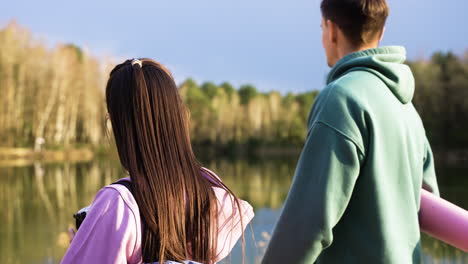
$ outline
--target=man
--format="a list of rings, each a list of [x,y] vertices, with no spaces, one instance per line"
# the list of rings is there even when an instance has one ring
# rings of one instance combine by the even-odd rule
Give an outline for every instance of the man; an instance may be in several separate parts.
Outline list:
[[[411,102],[414,91],[414,81],[410,68],[404,64],[406,55],[404,47],[378,47],[389,11],[385,0],[323,0],[321,4],[322,18],[322,39],[328,63],[332,68],[327,78],[327,85],[317,98],[309,116],[306,142],[300,157],[291,189],[263,261],[264,264],[289,263],[419,263],[421,259],[420,232],[418,221],[418,212],[420,204],[420,192],[422,187],[438,194],[432,154],[421,120]]]

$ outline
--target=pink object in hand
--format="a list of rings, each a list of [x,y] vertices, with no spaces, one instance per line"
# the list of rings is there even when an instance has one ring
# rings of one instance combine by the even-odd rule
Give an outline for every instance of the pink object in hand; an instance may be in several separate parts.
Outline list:
[[[423,232],[428,234],[468,253],[468,211],[453,204],[441,198],[436,196],[425,190],[422,190],[421,195],[421,205],[419,215],[420,228]]]

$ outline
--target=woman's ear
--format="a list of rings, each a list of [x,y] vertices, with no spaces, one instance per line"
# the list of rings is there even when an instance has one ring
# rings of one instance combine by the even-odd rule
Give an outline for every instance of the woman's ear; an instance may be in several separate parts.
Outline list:
[[[326,20],[326,23],[328,28],[329,34],[328,34],[329,39],[329,43],[331,43],[336,44],[337,42],[338,36],[338,32],[339,28],[338,27],[334,22],[330,20]]]

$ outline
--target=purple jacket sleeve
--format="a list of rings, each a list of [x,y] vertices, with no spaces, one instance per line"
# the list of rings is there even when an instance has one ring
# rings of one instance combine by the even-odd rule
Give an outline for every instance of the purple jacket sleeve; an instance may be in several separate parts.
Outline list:
[[[136,215],[131,207],[117,190],[111,187],[105,187],[98,192],[88,214],[72,242],[61,263],[65,264],[78,263],[120,263],[124,264],[129,263],[138,263],[142,258],[126,257],[129,256],[141,256],[141,254],[134,254],[140,250],[137,244],[139,233],[137,230],[140,226],[136,221]]]

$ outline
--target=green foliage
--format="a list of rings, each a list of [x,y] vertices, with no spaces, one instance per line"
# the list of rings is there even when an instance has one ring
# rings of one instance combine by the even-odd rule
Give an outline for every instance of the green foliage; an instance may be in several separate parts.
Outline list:
[[[45,138],[45,147],[74,145],[97,145],[108,141],[103,120],[105,113],[104,96],[102,92],[108,72],[101,70],[110,66],[101,64],[102,59],[93,57],[74,44],[60,45],[52,49],[32,40],[28,31],[13,23],[0,31],[0,118],[0,146],[13,147],[32,147],[37,138]],[[179,88],[180,94],[191,113],[191,127],[192,139],[195,144],[219,148],[231,152],[239,148],[274,146],[284,147],[301,146],[305,138],[308,115],[319,91],[296,94],[290,93],[283,95],[277,92],[261,93],[252,85],[243,85],[237,89],[227,82],[218,85],[212,82],[205,82],[200,86],[192,79],[187,79]],[[429,139],[436,148],[468,149],[468,51],[462,58],[450,53],[437,52],[428,60],[420,60],[409,63],[415,76],[416,90],[413,102],[423,119]]]
[[[277,92],[260,93],[251,85],[243,85],[237,90],[230,84],[225,82],[218,86],[211,82],[204,83],[200,88],[192,79],[188,79],[180,87],[181,95],[191,112],[192,140],[198,146],[214,146],[221,147],[224,152],[235,152],[238,146],[243,146],[247,149],[254,149],[264,146],[300,147],[305,139],[306,127],[306,116],[318,92],[310,92],[302,94],[288,94],[284,96]]]
[[[318,91],[311,91],[313,92],[300,94],[295,97],[296,101],[299,103],[300,107],[300,117],[302,121],[307,121],[307,120],[309,113],[314,101],[318,94]]]
[[[251,85],[244,85],[240,87],[239,91],[239,95],[241,99],[241,103],[242,105],[246,105],[250,102],[252,98],[256,96],[258,93],[255,87]]]
[[[225,82],[220,85],[220,89],[221,87],[230,98],[232,94],[236,92],[236,91],[232,85],[227,82]]]
[[[415,96],[413,102],[420,114],[425,125],[426,131],[430,141],[436,148],[451,149],[468,149],[468,60],[456,56],[450,52],[446,53],[436,52],[429,61],[422,60],[409,63],[415,76],[416,88]]]
[[[210,82],[205,82],[201,87],[202,90],[206,95],[209,99],[211,99],[217,95],[219,88],[214,83]]]

